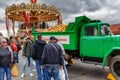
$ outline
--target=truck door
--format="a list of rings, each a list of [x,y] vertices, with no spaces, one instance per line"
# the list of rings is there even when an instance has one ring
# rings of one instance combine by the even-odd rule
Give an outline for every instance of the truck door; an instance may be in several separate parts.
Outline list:
[[[115,40],[113,39],[115,39],[111,34],[111,32],[108,26],[106,25],[102,25],[101,28],[101,34],[104,38],[103,43],[104,41],[103,48],[104,46],[104,50],[103,54],[105,54],[115,46]]]
[[[98,35],[99,29],[98,31],[98,26],[87,26],[83,28],[83,33],[84,33],[82,37],[81,35],[81,37],[80,41],[81,39],[80,44],[80,52],[81,54],[80,55],[84,57],[89,57],[102,58],[103,56],[103,37],[99,36]]]

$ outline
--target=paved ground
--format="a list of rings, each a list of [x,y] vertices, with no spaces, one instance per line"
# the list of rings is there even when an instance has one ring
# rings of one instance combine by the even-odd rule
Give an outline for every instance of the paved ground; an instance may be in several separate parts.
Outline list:
[[[93,65],[89,64],[81,63],[81,61],[77,60],[75,64],[68,68],[69,76],[70,80],[107,80],[106,77],[109,71],[109,69],[105,68],[107,69],[104,69],[100,66],[99,65],[95,65],[91,64]]]
[[[74,64],[71,66],[70,66],[67,68],[68,70],[70,80],[107,80],[106,78],[107,72],[108,74],[109,69],[105,69],[105,71],[101,66],[88,64],[83,63],[82,64],[80,60],[76,60],[75,63],[76,64]],[[27,67],[27,71],[26,72],[25,78],[21,78],[20,76],[22,67],[23,59],[21,56],[21,53],[20,55],[20,61],[17,65],[18,71],[19,69],[19,77],[13,78],[13,80],[37,80],[36,77],[36,71],[34,71],[34,77],[30,77],[29,72],[29,67]]]

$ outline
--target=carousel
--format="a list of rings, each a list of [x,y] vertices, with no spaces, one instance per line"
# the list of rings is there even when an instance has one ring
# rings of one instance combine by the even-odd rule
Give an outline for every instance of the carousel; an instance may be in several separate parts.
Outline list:
[[[50,31],[50,30],[54,25],[55,27],[53,28],[60,26],[61,28],[61,24],[63,27],[62,21],[62,17],[60,13],[60,10],[54,6],[53,5],[49,5],[44,3],[40,4],[39,3],[38,5],[36,0],[30,0],[30,3],[12,4],[14,5],[8,6],[7,6],[5,10],[6,20],[6,28],[8,32],[9,35],[9,24],[8,26],[9,21],[11,22],[12,26],[13,34],[17,34],[19,36],[24,36],[21,34],[30,35],[30,30],[31,32],[32,27],[34,27],[36,31]],[[18,27],[18,31],[16,33],[14,29],[16,21],[17,22],[19,23]]]

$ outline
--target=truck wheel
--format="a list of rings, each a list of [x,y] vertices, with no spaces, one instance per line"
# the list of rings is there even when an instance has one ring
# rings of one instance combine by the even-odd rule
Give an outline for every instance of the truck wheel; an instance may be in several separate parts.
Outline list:
[[[120,56],[117,56],[113,57],[110,61],[110,69],[112,73],[117,80],[120,80]]]

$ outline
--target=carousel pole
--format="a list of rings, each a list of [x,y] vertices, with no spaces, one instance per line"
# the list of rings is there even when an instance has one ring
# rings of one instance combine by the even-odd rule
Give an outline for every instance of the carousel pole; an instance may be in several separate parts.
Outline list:
[[[6,26],[7,33],[8,37],[10,36],[9,33],[10,33],[9,30],[9,21],[8,16],[5,16]]]
[[[62,24],[62,16],[60,14],[58,17],[58,24]]]
[[[13,35],[15,35],[14,24],[14,20],[12,20],[12,25]]]
[[[23,11],[24,19],[25,17],[26,29],[26,36],[29,36],[28,23],[29,25],[29,17],[26,11]]]

